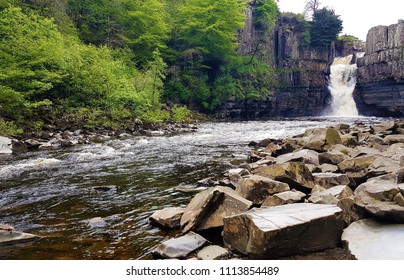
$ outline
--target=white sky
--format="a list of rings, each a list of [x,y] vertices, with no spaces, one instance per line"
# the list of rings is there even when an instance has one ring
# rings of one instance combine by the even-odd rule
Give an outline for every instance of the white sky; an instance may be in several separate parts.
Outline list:
[[[404,19],[404,0],[383,0],[379,1],[351,0],[320,0],[320,8],[325,7],[333,8],[336,14],[342,17],[344,29],[341,34],[353,35],[364,41],[366,40],[366,36],[369,29],[374,26],[383,25],[389,25],[397,23],[399,19]],[[278,5],[281,12],[286,12],[303,13],[305,0],[279,0]]]

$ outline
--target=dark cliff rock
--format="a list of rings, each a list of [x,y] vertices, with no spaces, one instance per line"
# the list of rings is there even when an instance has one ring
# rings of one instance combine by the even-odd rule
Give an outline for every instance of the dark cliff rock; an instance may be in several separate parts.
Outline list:
[[[334,55],[334,46],[330,46],[327,50],[316,50],[309,47],[304,41],[304,34],[302,30],[302,21],[295,15],[281,15],[273,32],[257,29],[253,21],[254,9],[252,5],[246,12],[246,20],[244,29],[240,31],[239,38],[240,38],[239,53],[254,56],[277,69],[277,79],[279,83],[279,88],[273,91],[270,95],[257,99],[244,100],[236,99],[226,102],[217,112],[217,116],[221,118],[249,118],[247,119],[270,117],[288,117],[320,115],[324,110],[330,97],[327,88],[327,78]]]
[[[401,20],[396,24],[388,26],[378,26],[370,29],[367,36],[366,47],[366,55],[362,58],[358,58],[358,80],[355,98],[357,105],[360,114],[365,115],[390,116],[404,116],[404,21]]]

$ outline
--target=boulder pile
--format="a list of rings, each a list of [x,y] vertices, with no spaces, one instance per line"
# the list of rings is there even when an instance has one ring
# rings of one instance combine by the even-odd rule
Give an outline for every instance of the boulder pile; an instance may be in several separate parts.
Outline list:
[[[369,245],[376,238],[382,242],[393,234],[395,239],[404,237],[404,228],[399,224],[404,224],[404,122],[392,121],[373,125],[357,124],[353,125],[341,124],[333,127],[310,129],[301,135],[283,140],[266,139],[257,144],[250,154],[249,161],[225,173],[225,177],[218,181],[206,180],[207,189],[195,195],[183,212],[176,214],[176,226],[180,225],[183,236],[197,233],[209,240],[223,240],[214,247],[228,258],[235,255],[251,259],[269,259],[289,257],[298,254],[304,254],[342,246],[356,259],[379,259],[383,258],[404,259],[404,251],[395,249],[389,245],[391,252],[384,250],[382,255],[377,253],[384,245],[379,243],[371,253],[367,254]],[[181,258],[202,258],[204,251],[197,253],[203,246],[195,246],[195,250],[181,255]],[[165,258],[170,256],[156,249],[154,255]],[[181,249],[176,238],[173,243]],[[216,234],[215,238],[210,238],[212,234]],[[218,249],[218,245],[227,248]],[[164,221],[161,225],[167,227]],[[358,231],[361,237],[358,241]],[[154,222],[159,220],[153,217]]]

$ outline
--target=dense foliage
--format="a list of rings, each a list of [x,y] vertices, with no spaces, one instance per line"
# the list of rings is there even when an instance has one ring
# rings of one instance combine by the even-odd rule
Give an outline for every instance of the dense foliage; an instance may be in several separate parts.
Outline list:
[[[275,68],[261,61],[257,53],[260,45],[269,42],[279,14],[275,0],[117,0],[0,0],[0,104],[0,133],[12,135],[21,132],[21,127],[37,130],[46,122],[67,114],[83,122],[88,128],[105,127],[117,128],[123,123],[140,119],[154,122],[168,120],[188,120],[189,112],[183,105],[210,113],[228,99],[245,101],[270,97],[278,87]],[[322,46],[333,40],[340,29],[340,21],[333,11],[322,9],[315,12],[312,25],[300,16],[296,17],[296,28],[302,31],[302,43],[309,44],[311,34],[311,44]],[[250,55],[237,54],[238,31],[243,27],[245,20],[245,10],[248,5],[253,5],[253,23],[259,38]]]

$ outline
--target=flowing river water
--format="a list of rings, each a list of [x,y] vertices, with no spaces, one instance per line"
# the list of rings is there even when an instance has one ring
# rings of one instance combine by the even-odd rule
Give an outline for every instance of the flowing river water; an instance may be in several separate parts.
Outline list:
[[[0,157],[0,224],[10,224],[19,230],[43,236],[41,240],[31,243],[8,246],[0,246],[0,259],[151,259],[150,250],[165,238],[172,236],[177,232],[168,232],[151,225],[148,218],[156,210],[172,206],[185,206],[193,196],[176,191],[175,187],[181,183],[192,184],[207,177],[219,178],[222,172],[246,160],[249,150],[248,143],[252,140],[257,141],[267,138],[284,138],[298,134],[311,127],[322,127],[342,122],[351,123],[358,121],[367,123],[378,122],[373,118],[342,119],[338,118],[314,118],[269,121],[201,123],[197,132],[157,137],[136,137],[124,140],[112,140],[99,144],[83,145],[61,150],[32,152],[16,156]],[[101,217],[106,223],[101,227],[93,226],[88,222],[94,217]]]

